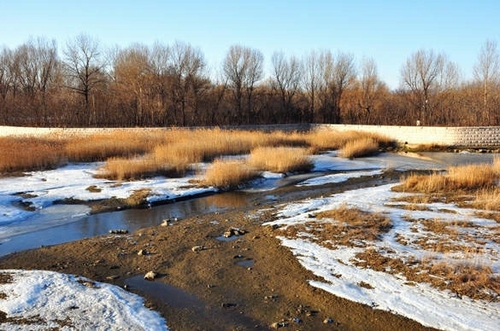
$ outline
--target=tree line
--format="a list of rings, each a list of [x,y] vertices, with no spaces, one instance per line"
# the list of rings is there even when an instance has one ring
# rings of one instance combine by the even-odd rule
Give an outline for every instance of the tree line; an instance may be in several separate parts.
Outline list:
[[[259,50],[239,45],[232,45],[222,60],[221,67],[210,71],[201,50],[181,41],[168,45],[158,42],[152,45],[134,44],[125,48],[104,48],[97,39],[81,34],[66,43],[60,53],[55,41],[40,37],[31,39],[14,49],[0,48],[0,125],[58,126],[199,126],[292,123],[330,123],[392,125],[415,125],[417,121],[423,125],[458,126],[471,125],[500,125],[500,57],[496,42],[486,41],[479,51],[472,81],[463,81],[459,67],[444,54],[422,49],[412,53],[401,67],[399,88],[392,90],[380,79],[375,61],[367,58],[357,64],[352,54],[343,52],[334,53],[329,50],[312,51],[302,58],[275,51],[270,60],[270,73],[264,74],[264,56]]]

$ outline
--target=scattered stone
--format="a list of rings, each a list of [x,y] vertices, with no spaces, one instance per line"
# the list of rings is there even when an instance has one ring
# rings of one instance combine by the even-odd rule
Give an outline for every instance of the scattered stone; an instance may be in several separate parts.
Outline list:
[[[137,254],[140,256],[149,255],[149,252],[145,250],[141,249],[142,250],[139,250]]]
[[[97,288],[94,282],[90,281],[81,281],[80,283],[85,286],[89,288]]]
[[[109,275],[111,276],[107,276],[106,279],[109,280],[114,280],[120,278],[120,276],[118,275]]]
[[[155,279],[157,275],[157,273],[153,271],[149,271],[149,272],[145,274],[144,279],[148,280],[152,280],[151,281]]]
[[[277,299],[279,297],[276,295],[266,295],[264,298],[264,300],[268,301],[269,300],[273,300],[273,301]]]
[[[329,324],[333,323],[333,319],[331,318],[327,318],[322,322],[325,324]]]
[[[243,258],[243,255],[239,254],[236,255],[232,257],[235,259],[238,259]]]
[[[168,219],[164,219],[162,223],[161,222],[161,226],[168,226],[170,222],[170,220]]]
[[[277,329],[280,328],[286,327],[288,326],[288,322],[275,322],[271,324],[271,328]]]
[[[128,234],[128,230],[122,229],[116,229],[114,230],[109,230],[109,233],[112,234]]]
[[[231,228],[224,232],[223,235],[225,238],[229,238],[233,236],[237,236],[246,234],[247,232],[246,230],[238,229],[240,228],[231,227]]]
[[[223,308],[229,308],[234,307],[238,304],[232,303],[222,303],[221,306]]]
[[[203,246],[194,246],[190,249],[194,252],[198,252],[207,249]]]

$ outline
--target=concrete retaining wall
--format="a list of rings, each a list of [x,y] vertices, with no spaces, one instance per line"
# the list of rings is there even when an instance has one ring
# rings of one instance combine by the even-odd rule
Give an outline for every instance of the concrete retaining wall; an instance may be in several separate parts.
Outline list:
[[[474,148],[500,148],[500,127],[436,127],[414,126],[381,126],[359,125],[321,125],[321,127],[328,127],[340,131],[347,131],[351,130],[373,132],[383,134],[396,140],[401,143],[407,143],[412,145],[425,144],[436,144],[450,146]]]
[[[292,131],[306,131],[312,129],[329,128],[340,131],[348,131],[352,130],[378,133],[383,134],[403,144],[407,143],[411,145],[426,144],[435,144],[460,147],[473,148],[500,148],[500,127],[437,127],[415,126],[383,126],[361,125],[352,125],[298,124],[296,125],[268,125],[254,126],[226,127],[232,129],[258,130],[269,131],[275,130]],[[18,127],[0,126],[0,136],[19,135],[38,135],[49,134],[65,136],[73,134],[87,134],[103,132],[109,129],[101,128],[91,128],[87,129],[73,128],[34,128]],[[169,128],[145,128],[145,130],[161,130]],[[137,128],[121,128],[120,130],[137,130]]]

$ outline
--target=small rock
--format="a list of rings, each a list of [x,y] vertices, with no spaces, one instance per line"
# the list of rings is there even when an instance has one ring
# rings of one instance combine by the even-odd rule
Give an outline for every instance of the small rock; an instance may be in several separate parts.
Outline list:
[[[96,288],[96,286],[94,282],[88,281],[83,281],[82,284],[87,287],[90,288]]]
[[[322,322],[325,324],[329,324],[333,323],[333,319],[331,318],[327,318]]]
[[[111,276],[107,276],[106,279],[109,280],[114,280],[119,278],[121,276],[117,275],[109,275]]]
[[[127,234],[128,232],[128,230],[122,229],[117,229],[113,230],[109,230],[109,233],[112,234]]]
[[[288,325],[288,323],[286,322],[276,322],[271,324],[271,328],[277,329],[278,328],[287,327]]]
[[[149,272],[145,274],[144,279],[149,280],[154,280],[156,278],[157,274],[157,273],[153,271],[149,271]]]
[[[140,249],[142,250],[139,250],[137,254],[140,256],[146,255],[150,255],[149,254],[146,250]]]
[[[194,252],[198,252],[207,249],[203,246],[194,246],[190,249]]]
[[[170,220],[168,219],[164,219],[162,223],[161,222],[161,226],[168,226],[170,222]]]
[[[222,303],[221,306],[223,308],[229,308],[234,307],[237,305],[234,303]]]

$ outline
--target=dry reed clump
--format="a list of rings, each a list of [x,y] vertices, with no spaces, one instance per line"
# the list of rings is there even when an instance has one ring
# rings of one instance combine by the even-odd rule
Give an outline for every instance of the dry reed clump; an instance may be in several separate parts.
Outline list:
[[[53,139],[46,137],[41,138],[29,137],[2,137],[0,140],[0,173],[14,173],[24,171],[39,170],[53,168],[65,163],[65,155],[61,152],[64,148],[64,140],[57,139]]]
[[[373,145],[373,141],[376,145],[375,149],[369,149],[366,153],[376,153],[381,148],[396,147],[396,142],[388,137],[380,134],[358,131],[346,131],[342,132],[328,129],[318,129],[305,134],[307,143],[315,151],[334,150],[345,149],[346,145],[358,140]],[[357,157],[368,154],[361,154],[358,156],[352,156]],[[357,145],[362,145],[359,141]]]
[[[207,170],[202,181],[202,185],[213,186],[222,189],[229,189],[236,188],[249,181],[258,177],[259,173],[249,167],[241,160],[226,160],[216,159]]]
[[[100,170],[100,173],[95,176],[98,177],[116,180],[133,180],[158,175],[177,177],[184,174],[186,169],[159,162],[159,161],[149,156],[144,157],[138,157],[133,159],[123,158],[110,158]]]
[[[309,153],[307,149],[303,148],[277,147],[258,147],[253,149],[247,162],[251,166],[260,170],[264,170],[268,171],[281,173],[303,171],[310,171],[313,165],[309,157]]]
[[[351,159],[364,156],[376,155],[379,151],[379,144],[375,139],[371,138],[359,138],[346,142],[340,151],[338,156]]]
[[[84,136],[75,137],[67,141],[64,152],[70,161],[79,162],[87,162],[102,161],[112,157],[134,157],[138,155],[144,154],[151,150],[155,145],[163,143],[166,138],[164,131],[156,131],[150,132],[141,130],[133,131],[118,131],[110,130],[109,132]]]
[[[498,160],[493,165],[481,164],[475,164],[460,166],[449,167],[446,173],[435,173],[428,175],[421,175],[415,174],[407,176],[401,185],[394,189],[398,191],[428,193],[443,193],[472,192],[480,190],[490,190],[496,187],[500,176]]]

